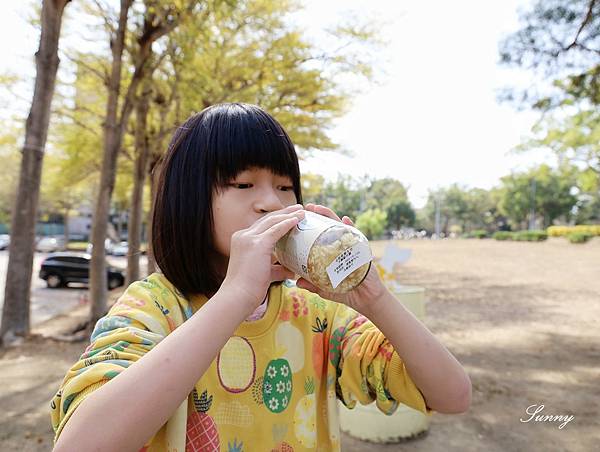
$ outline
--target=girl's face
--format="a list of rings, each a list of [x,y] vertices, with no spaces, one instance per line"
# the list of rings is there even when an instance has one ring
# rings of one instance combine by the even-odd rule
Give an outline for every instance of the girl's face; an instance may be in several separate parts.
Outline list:
[[[227,262],[230,255],[230,243],[232,234],[239,230],[248,228],[267,213],[278,210],[297,203],[292,180],[289,176],[279,176],[274,174],[268,169],[251,167],[241,173],[219,192],[213,191],[212,209],[214,221],[213,235],[216,250]]]

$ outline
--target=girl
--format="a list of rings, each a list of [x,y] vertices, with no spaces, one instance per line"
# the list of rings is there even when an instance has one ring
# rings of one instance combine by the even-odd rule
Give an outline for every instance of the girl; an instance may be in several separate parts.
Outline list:
[[[193,116],[176,131],[162,163],[153,210],[152,250],[161,271],[130,285],[104,318],[97,322],[88,348],[67,374],[51,404],[56,451],[69,450],[137,451],[298,450],[340,450],[337,398],[351,408],[358,402],[365,404],[375,400],[380,410],[390,415],[401,402],[423,412],[459,413],[469,409],[471,382],[459,363],[416,318],[399,303],[382,283],[373,265],[362,285],[342,296],[321,292],[304,279],[293,282],[294,274],[274,260],[274,244],[304,217],[298,159],[292,141],[276,120],[256,106],[237,103],[214,105]],[[351,224],[324,206],[306,204],[305,209]]]

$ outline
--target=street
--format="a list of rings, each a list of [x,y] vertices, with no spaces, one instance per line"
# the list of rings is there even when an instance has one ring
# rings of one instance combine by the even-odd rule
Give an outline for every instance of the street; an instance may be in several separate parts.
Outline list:
[[[47,288],[46,282],[38,277],[38,275],[41,263],[48,254],[46,253],[35,252],[32,275],[31,292],[31,326],[38,324],[54,316],[58,315],[75,307],[87,296],[88,289],[86,285],[82,284],[72,283],[66,288],[52,289]],[[2,315],[1,309],[4,301],[5,285],[9,254],[7,249],[0,252],[0,320]],[[113,265],[123,268],[126,268],[126,257],[121,257],[107,256],[108,261]],[[146,265],[146,256],[141,256],[140,263],[141,268],[144,269]]]

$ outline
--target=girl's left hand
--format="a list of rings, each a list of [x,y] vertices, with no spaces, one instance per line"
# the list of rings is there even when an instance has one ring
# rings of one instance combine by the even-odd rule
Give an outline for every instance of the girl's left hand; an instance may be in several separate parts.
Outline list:
[[[299,278],[296,284],[299,287],[310,291],[317,294],[323,298],[345,304],[349,306],[362,314],[368,315],[369,310],[373,309],[383,296],[388,290],[382,281],[373,262],[370,267],[369,271],[363,282],[353,290],[343,294],[337,294],[321,290],[304,278]],[[349,217],[345,216],[341,219],[336,215],[334,211],[324,206],[310,203],[306,203],[304,209],[318,214],[323,215],[351,226],[355,226]]]

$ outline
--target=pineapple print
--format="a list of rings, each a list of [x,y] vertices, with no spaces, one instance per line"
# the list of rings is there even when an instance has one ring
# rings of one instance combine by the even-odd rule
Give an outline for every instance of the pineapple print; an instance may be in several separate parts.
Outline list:
[[[186,434],[186,452],[206,452],[219,451],[219,435],[215,424],[213,420],[207,413],[212,403],[212,394],[209,398],[206,389],[199,398],[195,388],[193,394],[195,410],[192,414],[188,415]]]
[[[340,360],[341,352],[342,341],[345,330],[345,326],[341,326],[334,331],[330,339],[329,344],[329,358],[332,365],[337,368]]]
[[[252,386],[252,395],[254,400],[258,405],[262,405],[263,403],[263,388],[264,380],[262,376],[257,378]]]
[[[316,444],[316,404],[314,379],[307,377],[305,384],[305,390],[306,394],[297,404],[294,416],[294,429],[296,437],[305,448],[314,448]]]
[[[229,441],[228,444],[228,452],[243,452],[243,442],[241,442],[238,444],[237,445],[237,440],[238,439],[234,438],[234,441],[232,445]]]
[[[245,338],[237,336],[233,336],[228,341],[220,352],[217,358],[217,368],[219,380],[221,384],[228,392],[235,393],[239,393],[248,389],[252,384],[254,380],[256,371],[256,363],[254,350],[250,344]]]
[[[271,452],[294,452],[293,447],[284,441],[284,439],[288,429],[288,426],[284,424],[278,425],[280,424],[274,424],[272,430],[273,437],[276,447],[271,450]]]
[[[290,403],[292,391],[292,374],[290,365],[287,360],[281,358],[272,360],[267,365],[263,379],[263,402],[268,409],[274,413],[280,413],[286,409]]]
[[[315,374],[319,379],[326,371],[326,367],[324,362],[327,350],[327,342],[325,335],[328,326],[326,317],[321,321],[319,317],[316,317],[316,325],[312,327],[312,330],[315,334],[313,338],[312,358]]]

